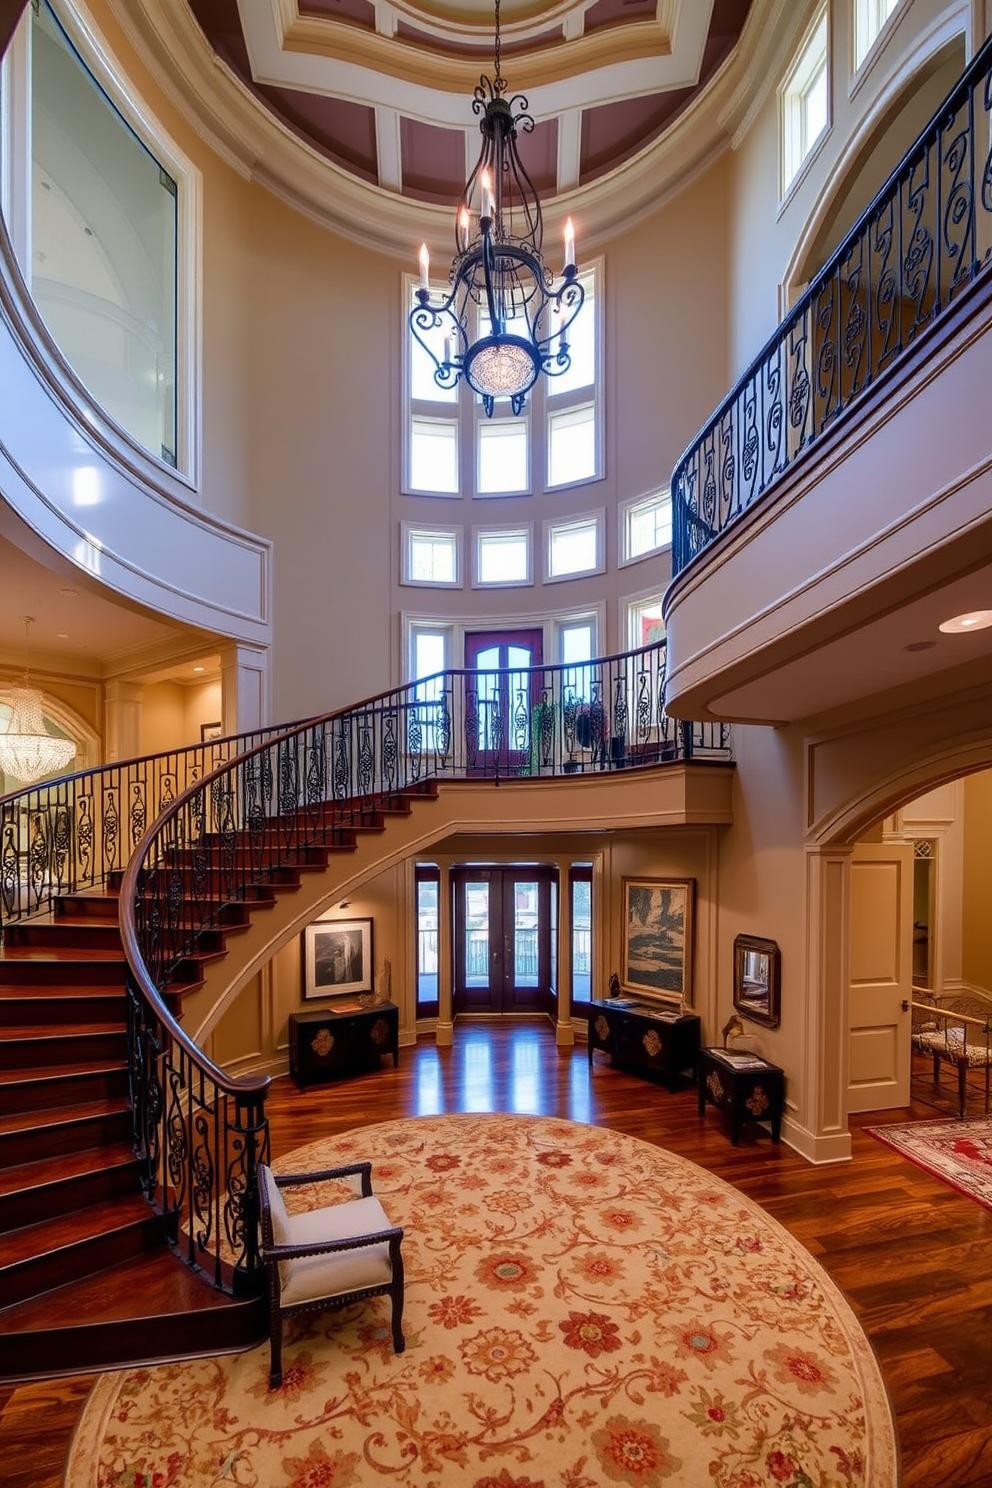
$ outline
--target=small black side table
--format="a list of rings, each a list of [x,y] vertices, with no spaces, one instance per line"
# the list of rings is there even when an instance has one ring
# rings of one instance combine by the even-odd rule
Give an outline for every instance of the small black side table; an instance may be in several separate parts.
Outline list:
[[[758,1056],[715,1048],[701,1048],[697,1068],[699,1116],[704,1114],[707,1100],[730,1116],[732,1144],[738,1145],[742,1123],[748,1121],[769,1122],[772,1142],[779,1143],[784,1099],[784,1071]]]

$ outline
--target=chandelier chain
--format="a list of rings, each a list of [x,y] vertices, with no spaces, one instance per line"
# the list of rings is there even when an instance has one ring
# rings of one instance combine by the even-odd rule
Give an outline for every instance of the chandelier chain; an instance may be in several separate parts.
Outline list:
[[[494,76],[494,93],[498,96],[502,96],[506,86],[501,74],[501,46],[500,23],[500,6],[501,0],[495,0]]]

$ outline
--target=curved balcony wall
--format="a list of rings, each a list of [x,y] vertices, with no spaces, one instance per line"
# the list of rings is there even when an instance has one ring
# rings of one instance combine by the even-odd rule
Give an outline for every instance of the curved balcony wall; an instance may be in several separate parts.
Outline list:
[[[676,578],[665,600],[671,659],[666,703],[674,716],[772,723],[801,720],[910,684],[939,691],[947,672],[980,663],[988,649],[977,631],[964,646],[937,630],[942,620],[987,607],[992,553],[992,474],[984,409],[992,344],[989,274],[992,202],[987,193],[991,44],[987,43],[922,136],[677,466],[673,481]]]

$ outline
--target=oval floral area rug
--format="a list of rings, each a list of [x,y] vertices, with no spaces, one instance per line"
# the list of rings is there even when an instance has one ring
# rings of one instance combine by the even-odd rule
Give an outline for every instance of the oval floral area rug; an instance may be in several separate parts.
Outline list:
[[[400,1488],[762,1488],[768,1484],[791,1488],[892,1488],[899,1478],[894,1428],[877,1362],[849,1306],[810,1255],[758,1206],[694,1164],[644,1142],[607,1130],[556,1119],[487,1115],[424,1117],[382,1123],[300,1148],[274,1166],[292,1173],[370,1158],[374,1188],[392,1222],[404,1226],[406,1353],[392,1354],[387,1298],[285,1323],[284,1384],[268,1391],[268,1343],[247,1352],[101,1376],[89,1397],[71,1452],[65,1488],[350,1488],[391,1483]],[[328,1201],[313,1187],[300,1191],[297,1209]]]

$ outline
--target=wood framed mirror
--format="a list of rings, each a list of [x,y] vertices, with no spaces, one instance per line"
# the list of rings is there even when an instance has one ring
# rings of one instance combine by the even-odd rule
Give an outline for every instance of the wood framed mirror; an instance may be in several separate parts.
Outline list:
[[[741,1016],[769,1027],[778,1027],[780,1020],[780,951],[776,942],[764,938],[742,934],[734,939],[734,1008]]]

